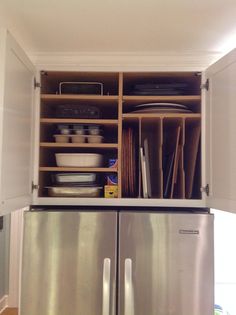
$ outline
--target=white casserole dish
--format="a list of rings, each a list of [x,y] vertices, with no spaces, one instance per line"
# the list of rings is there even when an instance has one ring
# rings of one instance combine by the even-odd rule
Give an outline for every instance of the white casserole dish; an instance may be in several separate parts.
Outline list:
[[[73,183],[93,183],[96,181],[96,177],[97,177],[96,173],[59,173],[54,175],[55,177],[55,179],[58,184]]]
[[[48,189],[48,193],[50,197],[99,197],[101,193],[102,189],[102,187],[64,187],[58,186],[60,187],[54,186],[50,186],[52,187],[45,187]]]
[[[56,158],[56,163],[58,167],[101,167],[103,163],[103,155],[99,154],[89,153],[57,153],[55,154]]]

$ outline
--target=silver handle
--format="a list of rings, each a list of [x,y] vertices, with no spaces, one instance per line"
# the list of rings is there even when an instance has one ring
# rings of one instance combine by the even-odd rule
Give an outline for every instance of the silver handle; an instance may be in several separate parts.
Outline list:
[[[102,311],[102,315],[109,315],[110,301],[110,277],[111,261],[109,258],[105,258],[103,264],[103,298]]]
[[[125,293],[124,302],[124,315],[134,315],[134,295],[133,291],[132,274],[132,261],[130,258],[126,258],[128,259],[125,259],[125,290],[124,295]]]

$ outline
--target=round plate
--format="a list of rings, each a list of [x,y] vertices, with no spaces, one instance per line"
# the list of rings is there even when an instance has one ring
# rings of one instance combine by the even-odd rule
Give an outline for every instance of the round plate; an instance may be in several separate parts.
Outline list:
[[[165,113],[192,113],[192,111],[186,109],[178,108],[158,108],[153,107],[151,108],[147,108],[139,109],[131,112],[134,113]]]
[[[135,108],[139,108],[152,107],[163,107],[168,108],[166,107],[173,108],[177,108],[188,109],[188,107],[186,105],[173,103],[146,103],[144,104],[140,104],[135,106]]]

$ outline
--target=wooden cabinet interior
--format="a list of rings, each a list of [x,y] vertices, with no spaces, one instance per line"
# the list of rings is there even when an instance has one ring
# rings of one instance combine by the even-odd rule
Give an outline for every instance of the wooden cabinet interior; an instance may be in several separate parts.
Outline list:
[[[148,178],[146,178],[149,192],[147,197],[157,199],[201,199],[201,152],[200,148],[201,132],[201,75],[190,72],[173,72],[163,73],[147,72],[139,73],[81,72],[72,72],[42,71],[41,77],[40,130],[39,197],[48,197],[46,186],[52,185],[52,174],[59,172],[95,172],[99,174],[99,184],[105,186],[107,174],[112,173],[117,174],[118,180],[118,198],[144,198],[144,187],[140,149],[146,152],[146,166],[149,170]],[[102,128],[103,143],[97,143],[63,143],[55,142],[54,136],[58,131],[58,124],[64,124],[73,129],[73,125],[80,124],[85,126],[98,125]],[[80,168],[56,167],[55,153],[101,153],[105,159],[101,168]],[[103,90],[101,95],[81,94],[59,94],[59,82],[98,82],[103,84]],[[89,118],[64,117],[58,116],[58,107],[63,106],[75,107],[79,105],[99,108],[99,117]],[[186,105],[190,112],[175,111],[135,111],[143,107],[137,106],[148,103],[170,103]],[[148,88],[159,85],[159,95],[151,95],[144,91],[140,92],[135,88],[148,84]],[[108,161],[110,157],[118,159],[118,169],[110,169]],[[167,86],[175,86],[170,90],[163,88],[163,84]]]

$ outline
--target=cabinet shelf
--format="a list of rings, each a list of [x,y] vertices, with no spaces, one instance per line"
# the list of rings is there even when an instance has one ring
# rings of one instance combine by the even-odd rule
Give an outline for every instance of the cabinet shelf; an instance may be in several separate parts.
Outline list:
[[[80,100],[85,101],[90,101],[107,102],[111,102],[118,101],[118,96],[116,95],[87,95],[69,94],[42,94],[41,96],[41,100],[43,101],[47,101],[48,103],[52,102],[55,104],[56,102],[65,101],[71,101],[75,100],[76,101]]]
[[[39,170],[41,172],[71,172],[88,172],[111,173],[115,173],[117,172],[117,168],[109,168],[103,167],[95,168],[89,167],[91,168],[85,167],[40,167]]]
[[[127,114],[123,114],[122,116],[124,120],[134,118],[172,118],[170,117],[177,118],[200,118],[201,116],[201,114],[195,113],[190,113],[192,114],[186,113],[148,113],[125,113]]]
[[[131,95],[129,96],[123,96],[123,100],[125,103],[125,105],[132,105],[137,103],[138,102],[148,103],[149,102],[177,102],[185,104],[185,103],[194,102],[198,102],[201,100],[201,96],[199,95],[181,95],[161,96],[139,96]]]
[[[118,120],[114,119],[80,119],[54,118],[41,118],[40,121],[40,123],[45,124],[58,124],[62,123],[69,124],[79,124],[77,123],[84,124],[91,124],[110,125],[116,125],[118,124]]]
[[[90,148],[109,149],[116,149],[118,148],[118,144],[116,143],[61,143],[45,142],[41,142],[40,145],[41,147],[48,148]]]

